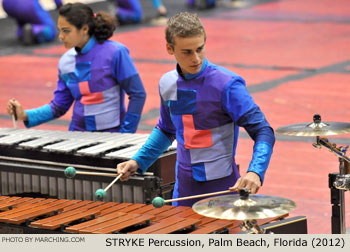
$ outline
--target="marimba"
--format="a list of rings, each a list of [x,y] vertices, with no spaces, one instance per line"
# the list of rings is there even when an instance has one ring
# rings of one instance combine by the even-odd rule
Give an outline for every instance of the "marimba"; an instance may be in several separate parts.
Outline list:
[[[0,196],[0,233],[65,233],[98,234],[124,233],[131,234],[166,234],[179,233],[198,234],[221,233],[239,233],[241,230],[239,225],[242,221],[228,220],[221,220],[213,218],[205,217],[196,213],[189,207],[177,207],[166,205],[160,208],[155,208],[151,205],[136,203],[99,202],[77,200],[53,199],[22,197],[14,197]],[[274,218],[258,220],[259,225],[273,225],[276,227],[286,226],[290,225],[290,228],[284,229],[282,233],[306,233],[306,217],[294,217],[289,222],[285,220],[279,220],[287,215]],[[269,230],[273,230],[270,226]]]
[[[0,128],[0,195],[25,196],[44,196],[62,199],[94,200],[96,189],[105,188],[113,179],[112,177],[100,176],[78,175],[73,179],[65,178],[64,169],[68,166],[73,166],[79,171],[102,172],[112,174],[116,174],[116,165],[121,162],[130,159],[148,138],[148,134],[138,134],[99,132],[79,132]],[[148,203],[157,195],[169,197],[175,181],[176,142],[147,170],[152,175],[142,176],[134,176],[127,182],[117,182],[107,193],[105,201],[141,203]]]

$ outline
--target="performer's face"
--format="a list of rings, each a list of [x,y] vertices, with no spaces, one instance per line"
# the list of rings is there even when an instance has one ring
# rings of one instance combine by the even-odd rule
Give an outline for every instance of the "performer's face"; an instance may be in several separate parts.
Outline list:
[[[88,33],[88,27],[89,26],[85,25],[79,30],[73,25],[67,21],[65,17],[59,15],[58,22],[59,38],[67,49],[74,47],[78,47],[82,49],[85,45],[89,39],[90,37]]]
[[[179,37],[175,37],[173,46],[167,43],[166,46],[167,50],[170,55],[174,55],[184,75],[189,73],[194,74],[200,72],[205,56],[205,42],[204,35],[199,35],[199,36],[184,38]]]

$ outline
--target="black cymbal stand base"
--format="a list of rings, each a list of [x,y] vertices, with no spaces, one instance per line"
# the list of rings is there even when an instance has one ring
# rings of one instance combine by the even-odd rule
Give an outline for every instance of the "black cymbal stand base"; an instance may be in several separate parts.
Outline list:
[[[331,226],[332,234],[341,234],[341,224],[342,226],[341,219],[341,214],[342,208],[340,202],[341,192],[342,191],[334,187],[334,183],[339,173],[330,173],[329,176],[329,186],[331,194],[332,213],[331,222]]]

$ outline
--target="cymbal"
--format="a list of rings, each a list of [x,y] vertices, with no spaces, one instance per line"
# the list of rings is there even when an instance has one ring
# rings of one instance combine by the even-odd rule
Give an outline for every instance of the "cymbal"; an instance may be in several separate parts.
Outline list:
[[[321,122],[317,123],[313,122],[311,123],[303,123],[284,126],[276,129],[276,132],[284,135],[297,136],[318,136],[335,135],[347,133],[350,133],[350,123],[338,122]]]
[[[241,199],[239,194],[235,195],[231,194],[231,195],[218,196],[201,200],[195,203],[192,207],[196,213],[209,217],[221,219],[236,220],[243,220],[264,219],[283,215],[288,213],[296,207],[296,204],[292,201],[284,198],[264,195],[251,195],[246,199]]]

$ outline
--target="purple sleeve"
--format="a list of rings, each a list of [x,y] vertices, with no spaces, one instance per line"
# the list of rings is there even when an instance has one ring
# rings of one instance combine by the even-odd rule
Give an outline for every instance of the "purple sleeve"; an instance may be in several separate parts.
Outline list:
[[[55,91],[54,92],[54,97],[52,100],[49,104],[52,110],[54,119],[55,118],[57,118],[65,114],[69,109],[74,101],[74,99],[70,91],[63,80],[60,77],[57,83],[57,87]]]
[[[170,112],[168,107],[165,103],[164,101],[161,102],[160,111],[160,117],[157,125],[156,128],[160,129],[169,139],[172,142],[176,137],[176,129],[171,119]]]

